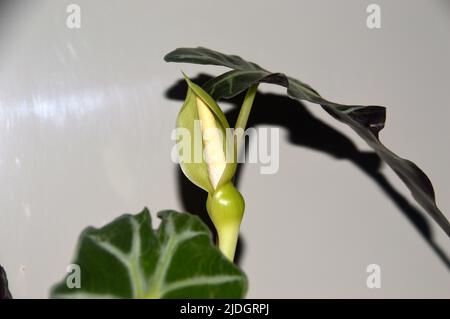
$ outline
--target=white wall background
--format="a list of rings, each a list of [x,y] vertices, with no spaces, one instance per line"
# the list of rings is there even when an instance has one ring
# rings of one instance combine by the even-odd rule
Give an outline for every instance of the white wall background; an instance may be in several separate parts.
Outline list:
[[[170,135],[181,102],[167,99],[164,92],[180,78],[180,69],[192,76],[202,72],[218,75],[222,68],[169,64],[163,63],[162,56],[176,47],[201,45],[250,59],[273,71],[282,71],[306,81],[328,98],[339,102],[388,105],[387,126],[381,135],[386,145],[402,156],[413,160],[429,175],[435,185],[439,207],[450,217],[449,85],[450,81],[450,3],[443,0],[423,1],[180,1],[40,0],[42,1],[0,1],[0,263],[6,268],[13,296],[17,298],[46,298],[51,285],[62,278],[71,260],[78,235],[86,225],[100,225],[125,212],[136,213],[146,205],[154,212],[164,208],[184,209],[179,194],[177,167],[170,159],[172,144]],[[375,181],[348,160],[339,160],[326,153],[290,144],[288,131],[283,130],[280,148],[280,171],[274,175],[261,175],[257,164],[245,166],[240,179],[240,188],[246,199],[247,209],[242,228],[243,252],[240,262],[250,279],[249,297],[302,298],[450,297],[450,274],[448,268]],[[314,116],[345,134],[363,151],[369,149],[349,128],[339,125],[316,106],[307,105]],[[373,2],[382,6],[382,29],[372,31],[366,27],[366,6]],[[66,27],[66,6],[71,3],[80,4],[82,11],[82,27],[77,31]],[[367,289],[366,284],[366,266],[372,263],[381,265],[383,286],[379,289]],[[449,257],[450,239],[428,218],[435,244]],[[382,168],[392,185],[414,205],[407,190],[389,168]],[[265,92],[283,92],[265,84],[260,89]]]

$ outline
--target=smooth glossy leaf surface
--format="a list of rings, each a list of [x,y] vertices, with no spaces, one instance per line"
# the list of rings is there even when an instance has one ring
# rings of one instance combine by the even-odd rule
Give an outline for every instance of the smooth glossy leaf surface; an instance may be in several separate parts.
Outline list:
[[[323,109],[339,121],[348,125],[371,146],[378,155],[388,164],[407,186],[415,199],[441,227],[450,237],[450,224],[445,216],[436,205],[434,190],[430,181],[423,171],[410,161],[399,157],[384,146],[379,139],[379,131],[384,128],[386,112],[385,108],[381,106],[345,105],[325,100],[313,89],[307,84],[281,73],[272,73],[254,64],[234,55],[228,55],[204,48],[179,48],[166,55],[165,60],[169,62],[178,62],[219,65],[235,69],[205,83],[204,89],[216,99],[233,97],[247,89],[255,83],[271,83],[286,87],[288,96],[299,101],[304,100],[321,105]]]
[[[80,288],[69,288],[66,282],[72,279],[68,276],[54,287],[51,294],[53,298],[243,298],[247,288],[246,277],[239,268],[227,260],[212,243],[210,232],[197,216],[186,213],[179,213],[172,211],[163,211],[157,215],[162,219],[158,230],[152,230],[150,212],[146,209],[137,215],[123,215],[100,229],[90,227],[83,231],[80,237],[76,255],[73,263],[80,266]]]

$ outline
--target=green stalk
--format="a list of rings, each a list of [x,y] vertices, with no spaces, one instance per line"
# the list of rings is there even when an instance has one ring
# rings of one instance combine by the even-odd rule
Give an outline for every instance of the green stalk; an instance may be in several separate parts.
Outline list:
[[[229,260],[233,261],[238,240],[240,227],[245,207],[245,202],[242,196],[232,183],[228,182],[215,190],[213,194],[209,194],[206,205],[208,213],[216,228],[218,237],[218,246],[220,250]],[[236,150],[239,149],[253,103],[257,91],[258,83],[248,89],[244,98],[235,127],[234,135]]]
[[[236,122],[235,127],[235,136],[237,149],[239,149],[241,142],[242,142],[243,132],[244,131],[248,121],[249,115],[251,111],[256,93],[257,93],[258,84],[253,84],[247,91]]]

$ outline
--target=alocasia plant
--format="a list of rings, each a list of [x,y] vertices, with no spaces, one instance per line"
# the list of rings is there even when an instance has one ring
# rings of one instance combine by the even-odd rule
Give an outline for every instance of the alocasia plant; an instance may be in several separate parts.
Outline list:
[[[329,101],[321,97],[318,92],[303,82],[281,73],[275,73],[267,71],[255,63],[249,62],[235,55],[228,55],[202,47],[196,48],[180,48],[171,52],[164,57],[165,61],[224,66],[233,69],[210,80],[203,85],[203,89],[215,100],[231,98],[246,90],[250,90],[259,83],[270,83],[286,87],[288,96],[299,101],[305,100],[319,105],[328,113],[336,119],[348,125],[372,147],[377,154],[388,164],[407,186],[416,200],[441,227],[450,237],[450,223],[437,206],[433,187],[430,181],[423,171],[410,161],[400,157],[385,147],[379,140],[379,131],[385,127],[386,107],[378,106],[344,105]]]
[[[259,83],[269,83],[284,86],[290,98],[300,101],[305,100],[319,105],[337,120],[348,125],[371,146],[381,159],[387,163],[407,186],[416,200],[450,237],[450,223],[437,206],[432,185],[427,176],[413,163],[396,155],[379,141],[379,131],[384,128],[386,111],[384,107],[378,106],[345,105],[332,102],[321,97],[318,92],[306,84],[282,73],[272,73],[253,63],[234,55],[228,55],[204,48],[178,48],[165,56],[165,61],[224,66],[233,69],[210,80],[201,87],[185,76],[188,88],[185,101],[179,113],[176,121],[180,162],[181,169],[190,181],[207,192],[206,209],[218,233],[218,249],[212,244],[211,233],[198,217],[166,210],[158,215],[163,221],[156,233],[151,227],[150,213],[146,210],[137,215],[124,215],[100,229],[88,228],[81,235],[74,263],[80,266],[82,273],[82,284],[80,289],[70,289],[67,284],[68,277],[52,289],[52,297],[177,298],[244,297],[247,285],[246,277],[239,268],[232,263],[245,206],[243,197],[233,184],[237,163],[237,154]],[[217,101],[233,97],[245,91],[246,92],[233,132]],[[198,145],[200,149],[200,158],[194,151]],[[183,132],[194,138],[184,139]],[[199,143],[194,136],[200,136]]]

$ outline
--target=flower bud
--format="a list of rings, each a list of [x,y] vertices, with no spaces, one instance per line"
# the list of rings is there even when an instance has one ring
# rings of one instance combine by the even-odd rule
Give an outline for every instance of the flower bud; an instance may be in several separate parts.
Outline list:
[[[186,77],[188,88],[186,99],[177,118],[177,129],[183,129],[189,132],[190,141],[178,141],[180,165],[184,173],[190,181],[208,192],[208,197],[206,205],[208,213],[217,231],[219,248],[226,257],[233,260],[240,227],[244,211],[244,199],[231,182],[236,170],[237,160],[235,139],[229,135],[229,125],[227,119],[218,105],[202,88],[192,82]],[[200,144],[201,150],[195,149]],[[192,156],[185,156],[184,152]],[[199,150],[201,155],[197,156]],[[196,142],[200,137],[200,142]]]
[[[190,134],[190,141],[178,141],[180,165],[184,173],[189,180],[209,193],[214,193],[215,189],[231,180],[235,173],[237,162],[234,142],[233,138],[227,138],[228,121],[220,108],[214,100],[200,87],[186,78],[188,85],[188,90],[185,102],[177,118],[177,129],[186,129]],[[186,156],[182,153],[188,151],[191,156]],[[199,143],[195,142],[200,139]]]

